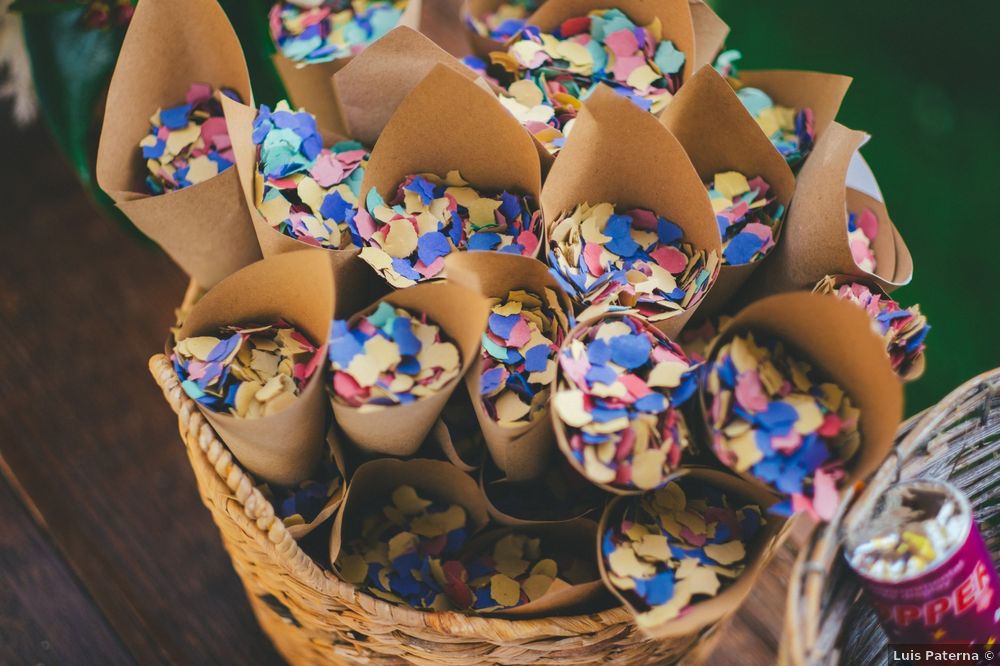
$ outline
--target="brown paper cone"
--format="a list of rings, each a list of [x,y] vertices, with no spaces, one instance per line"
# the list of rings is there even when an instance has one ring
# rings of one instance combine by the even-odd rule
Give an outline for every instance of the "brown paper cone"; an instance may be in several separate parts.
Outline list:
[[[484,533],[469,543],[463,552],[470,557],[477,553],[492,552],[493,545],[502,538],[512,533],[542,538],[542,556],[570,554],[580,557],[593,556],[597,539],[598,523],[587,519],[577,519],[563,523],[500,528]],[[575,615],[599,611],[614,606],[614,600],[601,579],[598,564],[594,562],[594,570],[598,575],[594,580],[570,586],[545,595],[535,601],[510,609],[489,613],[490,616],[509,618],[523,618],[535,616]]]
[[[845,184],[848,167],[854,154],[867,139],[863,132],[852,130],[833,122],[817,143],[810,157],[799,174],[796,192],[785,222],[781,238],[768,259],[755,274],[747,289],[747,300],[781,292],[810,288],[826,274],[845,274],[873,280],[888,293],[912,279],[912,260],[898,232],[888,216],[884,204],[868,196],[848,189]],[[873,245],[876,262],[875,274],[863,270],[855,264],[848,242],[847,213],[853,205],[858,213],[862,205],[870,207],[879,216],[879,232]]]
[[[270,323],[283,318],[323,349],[319,353],[325,354],[325,344],[334,308],[333,282],[329,262],[315,251],[278,255],[252,264],[220,282],[192,308],[177,336],[179,340],[198,335],[210,335],[227,325],[250,323]],[[318,368],[295,401],[287,408],[273,415],[255,419],[243,419],[202,409],[203,414],[244,467],[260,479],[280,485],[289,486],[309,478],[322,452],[327,423],[326,401],[323,389],[325,374]]]
[[[436,65],[400,104],[395,114],[386,125],[372,153],[362,184],[360,200],[364,202],[373,186],[386,200],[393,196],[400,182],[408,175],[431,173],[442,177],[456,169],[471,186],[483,191],[513,191],[538,198],[541,187],[541,167],[537,150],[531,137],[492,94],[447,66]]]
[[[793,109],[812,108],[814,115],[814,127],[818,141],[836,117],[844,97],[853,79],[847,76],[807,71],[783,70],[739,70],[738,79],[743,86],[758,88],[768,94],[776,104]]]
[[[296,62],[285,57],[275,45],[276,53],[272,56],[272,60],[290,98],[290,102],[297,108],[304,108],[314,114],[320,127],[340,134],[351,135],[345,128],[344,119],[330,84],[331,78],[358,56],[342,58],[328,62],[308,64]],[[419,29],[422,6],[422,0],[410,0],[400,19],[399,26],[407,26],[414,29]],[[381,40],[378,40],[365,49],[370,48]],[[373,142],[362,141],[371,146]]]
[[[326,504],[313,520],[308,523],[290,526],[286,528],[290,535],[296,540],[300,540],[309,534],[332,517],[342,504],[346,490],[348,476],[346,471],[346,467],[340,443],[336,433],[336,428],[331,426],[327,434],[326,441],[330,451],[330,455],[333,460],[342,480],[340,488],[330,497]]]
[[[704,0],[689,0],[695,36],[695,47],[693,71],[697,71],[706,65],[711,65],[722,48],[726,38],[730,31],[729,27],[713,10]]]
[[[484,503],[472,478],[447,462],[419,459],[404,461],[389,459],[378,459],[363,464],[355,472],[347,489],[341,510],[337,515],[331,535],[330,552],[330,563],[336,563],[344,541],[355,533],[366,509],[371,507],[376,502],[389,501],[392,492],[401,485],[411,485],[421,497],[459,505],[466,509],[469,532],[475,532],[483,528],[489,520]]]
[[[684,85],[661,116],[661,120],[684,147],[702,181],[708,183],[720,172],[737,171],[750,178],[760,176],[772,187],[777,201],[787,210],[795,190],[795,177],[785,161],[760,129],[726,81],[710,66],[704,66]],[[698,311],[699,318],[710,316],[720,311],[766,258],[760,261],[738,266],[722,265],[718,279],[707,295]],[[780,227],[776,238],[780,244]]]
[[[213,0],[144,0],[130,23],[109,88],[96,165],[97,182],[135,226],[161,246],[181,268],[207,289],[238,269],[261,258],[244,207],[240,205],[236,171],[231,168],[209,180],[178,191],[152,196],[145,193],[144,180],[145,168],[138,142],[149,133],[149,119],[157,110],[182,103],[192,83],[207,83],[216,88],[233,88],[245,101],[252,99],[247,69],[239,42],[223,11]]]
[[[683,229],[685,240],[699,249],[721,252],[721,240],[717,224],[703,183],[680,142],[654,117],[604,86],[599,86],[583,105],[570,135],[547,179],[541,197],[543,213],[549,230],[559,218],[581,204],[614,203],[618,209],[645,208],[665,217]],[[699,303],[678,315],[656,323],[657,327],[673,339],[699,307]]]
[[[408,27],[397,27],[372,44],[329,80],[340,117],[343,121],[344,133],[369,146],[374,145],[391,117],[410,92],[438,65],[443,65],[471,81],[476,79],[476,73],[422,34]]]
[[[493,420],[484,408],[480,395],[482,364],[481,353],[477,350],[475,359],[466,377],[466,387],[493,461],[505,472],[510,480],[519,481],[537,478],[545,471],[555,446],[555,440],[547,405],[532,421],[512,427],[504,426]],[[496,252],[480,253],[461,252],[452,254],[445,262],[449,281],[477,292],[488,298],[505,298],[511,290],[523,289],[544,297],[546,287],[557,294],[568,319],[572,318],[572,302],[549,272],[544,264],[535,259]]]
[[[480,337],[485,329],[489,308],[485,299],[470,290],[442,282],[434,282],[396,291],[351,318],[351,324],[371,312],[382,302],[406,309],[415,314],[426,313],[430,322],[440,326],[443,337],[457,346],[461,361],[459,375],[434,394],[405,405],[397,405],[369,412],[342,403],[336,398],[331,399],[335,418],[346,436],[362,450],[368,453],[408,457],[416,452],[441,414],[449,398],[478,354]]]
[[[386,293],[386,283],[359,258],[359,248],[336,250],[316,248],[282,233],[265,220],[256,207],[256,189],[260,186],[257,171],[257,146],[252,142],[253,124],[258,112],[252,107],[224,98],[223,107],[236,158],[235,171],[238,177],[245,207],[249,212],[252,227],[264,257],[291,252],[312,251],[323,253],[331,264],[335,280],[337,307],[336,317],[344,318],[358,311]],[[328,146],[343,139],[339,135],[323,132],[324,143]]]
[[[846,275],[830,275],[820,280],[814,288],[812,292],[827,295],[836,295],[823,289],[826,279],[830,278],[830,285],[834,291],[845,284],[855,283],[864,284],[874,293],[886,298],[892,298],[873,280]],[[921,377],[926,369],[926,356],[921,353],[912,363],[905,373],[900,375],[900,379],[904,382],[912,382]],[[877,330],[873,322],[873,330]]]
[[[694,634],[722,620],[738,609],[783,539],[782,530],[786,521],[777,516],[766,514],[766,508],[775,503],[776,498],[758,487],[728,473],[706,467],[691,467],[686,470],[686,477],[723,490],[734,498],[758,504],[765,514],[766,523],[747,551],[747,566],[741,575],[714,597],[695,603],[682,615],[659,626],[643,628],[642,632],[654,639],[663,640]],[[624,503],[635,500],[628,498],[618,498],[608,505],[598,527],[598,561],[603,579],[613,594],[634,614],[639,613],[620,592],[610,583],[600,546],[603,536],[624,507]]]
[[[564,523],[582,518],[604,505],[607,496],[580,475],[569,464],[558,461],[548,470],[546,476],[530,482],[515,482],[502,477],[500,469],[488,463],[481,467],[479,473],[479,487],[492,520],[500,525],[516,527],[547,525]],[[499,507],[494,499],[499,488],[510,486],[510,492],[524,491],[528,486],[546,484],[552,482],[549,473],[559,473],[555,469],[564,467],[566,474],[571,474],[579,481],[584,493],[589,493],[587,497],[593,496],[594,501],[592,505],[575,511],[567,512],[567,515],[549,519],[532,519],[520,517],[507,512]]]
[[[681,79],[686,82],[693,73],[696,58],[695,35],[691,10],[688,0],[547,0],[531,17],[530,22],[546,32],[551,32],[567,19],[585,16],[591,11],[601,9],[619,9],[637,25],[644,26],[659,18],[662,28],[662,39],[671,41],[677,49],[684,53],[686,57]]]
[[[797,292],[772,296],[756,302],[739,312],[723,329],[710,348],[707,357],[711,362],[722,346],[736,335],[748,331],[765,333],[785,342],[792,352],[812,365],[841,388],[860,412],[859,423],[860,445],[854,457],[845,463],[846,477],[841,484],[842,489],[864,479],[878,468],[891,450],[903,412],[902,384],[890,365],[883,341],[872,329],[870,319],[864,311],[852,303],[813,293]],[[747,471],[742,477],[764,489],[768,486]],[[705,392],[699,390],[702,413],[708,414]]]

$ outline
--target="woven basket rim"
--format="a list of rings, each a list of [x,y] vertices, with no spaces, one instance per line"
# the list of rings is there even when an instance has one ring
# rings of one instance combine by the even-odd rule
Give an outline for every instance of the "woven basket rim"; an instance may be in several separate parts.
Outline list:
[[[982,373],[961,384],[935,405],[909,419],[900,427],[897,441],[886,460],[860,485],[846,490],[841,505],[830,524],[817,526],[797,556],[790,574],[787,598],[785,627],[780,647],[779,663],[796,665],[825,663],[829,655],[814,655],[821,637],[827,641],[833,628],[824,626],[824,591],[828,584],[828,573],[841,549],[841,531],[844,520],[867,490],[879,483],[899,478],[904,467],[951,417],[971,400],[995,396],[1000,389],[1000,366]],[[836,626],[837,638],[844,629]]]
[[[303,551],[274,512],[273,506],[258,490],[251,475],[243,469],[193,402],[180,387],[180,381],[165,354],[154,354],[149,361],[149,369],[180,421],[182,437],[191,454],[203,458],[205,463],[213,468],[219,479],[234,493],[233,497],[248,520],[242,527],[252,539],[267,541],[274,545],[295,577],[312,583],[319,592],[349,601],[365,611],[408,627],[429,629],[457,637],[505,641],[605,632],[617,625],[631,624],[632,619],[627,610],[620,605],[598,612],[576,615],[517,618],[503,618],[469,615],[451,611],[439,612],[418,610],[393,604],[374,597],[339,579],[333,572],[321,567]],[[194,436],[184,437],[185,429]],[[213,461],[211,451],[217,452]]]

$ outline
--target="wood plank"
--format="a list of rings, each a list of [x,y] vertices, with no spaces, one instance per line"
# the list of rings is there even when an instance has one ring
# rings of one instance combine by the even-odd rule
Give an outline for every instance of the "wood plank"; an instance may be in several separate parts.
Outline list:
[[[4,479],[0,477],[0,567],[0,623],[0,663],[9,664],[21,663],[82,665],[98,663],[110,666],[134,663],[88,594],[84,591],[63,560],[36,525]]]
[[[209,515],[199,500],[174,417],[146,370],[148,356],[160,349],[187,280],[161,253],[94,210],[44,132],[36,128],[20,134],[0,125],[5,149],[24,156],[17,188],[10,188],[0,229],[0,419],[0,453],[48,529],[51,538],[134,658],[141,663],[277,663],[277,655],[256,625]]]

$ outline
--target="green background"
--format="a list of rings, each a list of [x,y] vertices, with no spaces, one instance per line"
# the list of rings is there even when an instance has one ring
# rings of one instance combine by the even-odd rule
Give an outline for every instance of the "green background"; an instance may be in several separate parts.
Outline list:
[[[1000,6],[994,3],[854,0],[821,3],[808,0],[715,0],[713,7],[733,28],[726,45],[743,52],[742,68],[807,69],[852,75],[854,79],[837,121],[873,135],[862,152],[876,175],[893,220],[910,248],[915,266],[913,282],[893,294],[903,304],[919,303],[933,326],[928,338],[928,364],[925,376],[907,387],[907,412],[911,414],[934,403],[966,379],[999,365],[996,284],[1000,259],[1000,89],[995,72],[1000,59],[1000,41],[995,32],[1000,20]]]

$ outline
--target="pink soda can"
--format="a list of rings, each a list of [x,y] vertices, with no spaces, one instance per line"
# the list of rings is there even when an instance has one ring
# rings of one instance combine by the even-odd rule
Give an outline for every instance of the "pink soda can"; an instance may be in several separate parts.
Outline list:
[[[969,501],[963,493],[950,483],[934,480],[914,480],[895,484],[878,501],[875,513],[846,536],[845,552],[849,565],[857,573],[891,643],[912,644],[995,645],[1000,639],[1000,582],[995,565],[975,522]]]

